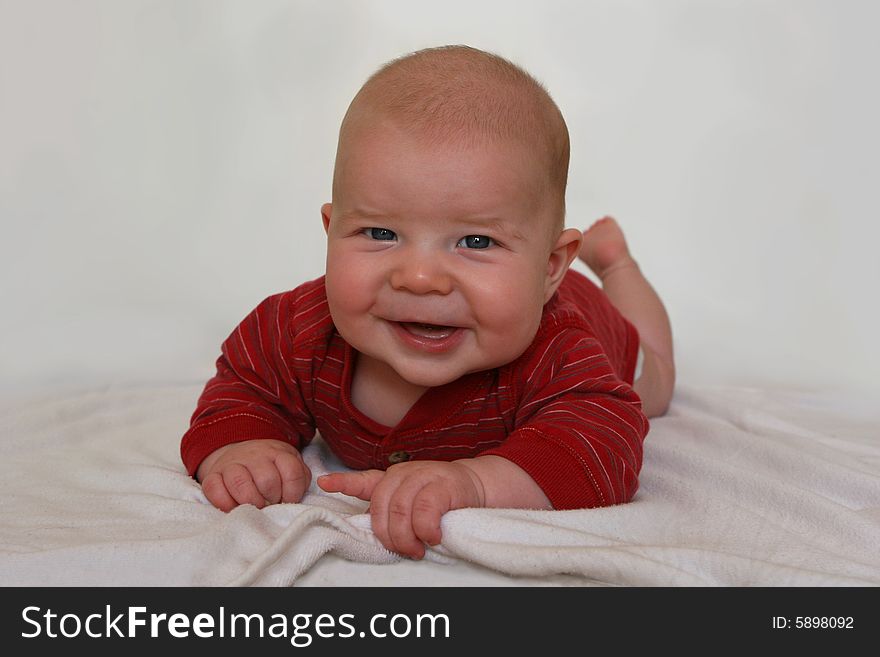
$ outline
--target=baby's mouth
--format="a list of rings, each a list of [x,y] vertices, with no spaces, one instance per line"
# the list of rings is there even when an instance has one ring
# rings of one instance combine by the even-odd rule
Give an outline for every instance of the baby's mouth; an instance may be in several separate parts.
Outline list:
[[[435,340],[442,340],[451,336],[457,329],[457,327],[413,322],[397,322],[401,327],[408,332],[418,337]]]

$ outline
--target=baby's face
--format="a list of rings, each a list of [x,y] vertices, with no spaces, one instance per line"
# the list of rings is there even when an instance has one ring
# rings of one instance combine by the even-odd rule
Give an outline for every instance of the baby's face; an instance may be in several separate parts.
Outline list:
[[[331,315],[340,334],[365,358],[378,359],[411,385],[431,387],[449,383],[468,373],[497,367],[516,359],[531,344],[540,322],[543,306],[552,294],[548,280],[549,258],[557,236],[553,231],[552,205],[547,201],[543,175],[522,144],[504,142],[473,147],[427,146],[389,123],[361,131],[350,139],[337,167],[336,199],[321,209],[328,235],[326,287]]]

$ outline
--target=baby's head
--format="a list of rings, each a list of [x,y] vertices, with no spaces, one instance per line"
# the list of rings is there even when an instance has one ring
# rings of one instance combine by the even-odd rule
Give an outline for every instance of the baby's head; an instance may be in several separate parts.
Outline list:
[[[326,283],[329,307],[338,331],[361,355],[387,367],[412,386],[440,386],[470,372],[494,368],[516,359],[532,343],[544,308],[580,247],[581,231],[564,228],[565,197],[569,151],[568,133],[562,115],[545,90],[528,74],[502,58],[465,46],[426,49],[389,63],[370,78],[352,101],[341,127],[334,175],[332,203],[321,208],[328,239]]]

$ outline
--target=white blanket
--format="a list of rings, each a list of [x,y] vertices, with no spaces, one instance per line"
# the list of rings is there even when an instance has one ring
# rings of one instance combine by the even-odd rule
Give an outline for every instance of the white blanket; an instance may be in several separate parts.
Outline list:
[[[653,421],[646,443],[640,490],[632,503],[604,509],[562,512],[472,509],[449,512],[443,519],[443,543],[422,562],[405,561],[382,548],[371,532],[365,502],[312,489],[301,504],[238,508],[227,515],[211,507],[179,461],[178,446],[201,385],[96,390],[6,406],[0,422],[0,585],[264,585],[321,584],[432,585],[458,584],[711,585],[880,585],[880,424],[875,410],[834,395],[776,390],[679,387],[669,415]],[[341,466],[318,439],[304,454],[315,475]]]

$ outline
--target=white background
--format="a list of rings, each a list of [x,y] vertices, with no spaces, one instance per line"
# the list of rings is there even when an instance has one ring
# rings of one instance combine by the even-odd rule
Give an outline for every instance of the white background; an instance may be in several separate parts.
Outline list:
[[[496,52],[525,67],[547,86],[567,119],[572,139],[568,225],[585,226],[606,212],[617,216],[643,269],[664,298],[673,321],[680,380],[698,384],[833,389],[874,396],[880,391],[878,222],[880,3],[851,1],[573,0],[510,1],[300,0],[280,1],[0,0],[0,391],[7,398],[70,387],[204,381],[211,374],[220,343],[244,315],[264,297],[322,274],[324,247],[319,208],[329,197],[337,127],[353,94],[372,70],[393,57],[424,47],[459,42]]]

